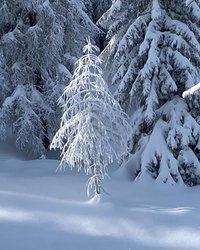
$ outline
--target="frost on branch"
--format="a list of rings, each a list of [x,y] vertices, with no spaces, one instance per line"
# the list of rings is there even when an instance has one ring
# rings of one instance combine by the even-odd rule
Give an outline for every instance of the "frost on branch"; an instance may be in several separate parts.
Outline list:
[[[85,173],[92,176],[88,182],[88,190],[93,187],[95,188],[95,193],[99,195],[101,187],[101,181],[107,173],[106,168],[108,164],[112,163],[114,159],[120,160],[121,157],[128,152],[128,148],[127,143],[131,128],[128,122],[128,117],[122,110],[120,106],[111,95],[105,82],[102,77],[102,71],[100,67],[101,63],[100,59],[95,54],[100,50],[91,43],[89,39],[87,44],[83,50],[85,55],[78,60],[76,68],[70,83],[65,89],[63,94],[59,100],[62,107],[63,113],[61,120],[60,128],[53,138],[51,148],[58,148],[62,150],[61,156],[62,158],[60,168],[65,168],[68,163],[72,167],[77,167],[79,170],[84,169]]]

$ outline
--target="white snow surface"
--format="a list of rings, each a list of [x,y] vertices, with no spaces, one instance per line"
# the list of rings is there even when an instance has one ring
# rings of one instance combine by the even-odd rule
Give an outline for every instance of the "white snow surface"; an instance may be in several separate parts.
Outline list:
[[[102,194],[101,199],[88,199],[86,195],[86,184],[87,178],[84,174],[69,170],[64,173],[55,173],[59,161],[46,159],[29,161],[20,159],[15,155],[4,150],[0,150],[0,249],[5,250],[101,250],[168,250],[172,249],[179,250],[200,250],[200,201],[199,197],[200,187],[190,188],[182,186],[168,186],[159,184],[135,182],[126,177],[124,168],[110,174],[110,178],[106,179],[103,184],[108,193]]]

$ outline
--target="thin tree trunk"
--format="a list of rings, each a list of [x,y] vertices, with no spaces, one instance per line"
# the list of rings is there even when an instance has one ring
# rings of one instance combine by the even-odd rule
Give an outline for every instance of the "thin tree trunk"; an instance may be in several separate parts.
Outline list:
[[[95,194],[100,194],[100,184],[101,180],[100,175],[101,177],[100,172],[100,168],[97,166],[94,167],[95,182]]]
[[[95,181],[95,192],[96,194],[100,194],[100,187],[99,183],[98,176],[96,176]]]

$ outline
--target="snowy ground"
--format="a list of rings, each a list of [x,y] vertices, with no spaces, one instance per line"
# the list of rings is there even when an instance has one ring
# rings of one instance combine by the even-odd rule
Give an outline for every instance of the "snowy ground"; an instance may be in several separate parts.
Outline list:
[[[85,187],[86,179],[84,175],[68,171],[64,174],[54,173],[59,161],[51,160],[43,160],[29,161],[16,159],[16,155],[6,155],[5,151],[0,153],[0,249],[5,250],[77,250],[81,249],[88,250],[162,250],[166,249],[187,250],[200,249],[200,188],[179,188],[156,186],[152,184],[146,185],[135,184],[129,180],[116,174],[112,174],[111,179],[107,179],[104,184],[110,195],[105,194],[99,203],[87,199]]]

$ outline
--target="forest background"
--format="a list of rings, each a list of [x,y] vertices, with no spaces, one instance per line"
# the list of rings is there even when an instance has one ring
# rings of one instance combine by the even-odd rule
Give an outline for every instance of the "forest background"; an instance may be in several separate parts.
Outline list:
[[[184,100],[181,93],[200,81],[200,1],[193,1],[189,7],[181,0],[168,1],[156,0],[127,1],[119,0],[111,1],[79,0],[75,1],[57,0],[0,0],[0,8],[0,129],[1,139],[6,140],[6,136],[11,132],[15,139],[16,147],[21,150],[25,151],[32,157],[39,158],[49,150],[49,145],[60,124],[61,110],[57,101],[63,92],[64,87],[69,83],[75,67],[75,62],[83,54],[82,49],[88,36],[101,50],[100,58],[104,63],[103,71],[104,77],[116,99],[131,118],[133,130],[130,135],[132,159],[134,163],[131,170],[132,177],[142,180],[150,177],[157,182],[174,184],[179,183],[184,183],[189,186],[200,184],[200,134],[199,97],[198,93]]]

